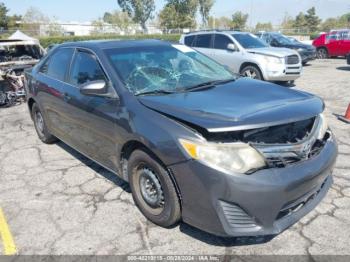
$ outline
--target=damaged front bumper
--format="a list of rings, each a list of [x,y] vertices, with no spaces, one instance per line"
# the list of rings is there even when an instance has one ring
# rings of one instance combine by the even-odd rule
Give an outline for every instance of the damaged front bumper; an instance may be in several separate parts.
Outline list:
[[[277,234],[295,223],[314,208],[325,196],[332,183],[332,170],[337,154],[337,144],[332,136],[328,138],[323,148],[318,154],[307,160],[291,164],[281,168],[268,168],[257,171],[250,175],[238,174],[226,174],[206,166],[194,160],[174,165],[169,167],[173,174],[181,190],[182,204],[182,213],[184,222],[216,235],[225,236],[252,236]]]

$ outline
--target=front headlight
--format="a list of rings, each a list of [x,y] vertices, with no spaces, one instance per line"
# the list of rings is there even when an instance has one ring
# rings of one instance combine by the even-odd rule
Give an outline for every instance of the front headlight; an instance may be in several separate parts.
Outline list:
[[[322,112],[319,116],[319,121],[317,133],[317,139],[322,141],[329,127],[328,124],[328,122],[324,114]]]
[[[297,49],[298,52],[302,52],[306,51],[302,48]]]
[[[268,63],[283,64],[284,60],[283,58],[280,58],[272,56],[263,56],[265,61]]]
[[[197,142],[181,139],[179,141],[183,148],[190,157],[199,161],[208,166],[222,171],[229,174],[233,172],[243,173],[263,167],[266,165],[263,156],[258,153],[259,152],[249,145],[244,143],[221,143]]]

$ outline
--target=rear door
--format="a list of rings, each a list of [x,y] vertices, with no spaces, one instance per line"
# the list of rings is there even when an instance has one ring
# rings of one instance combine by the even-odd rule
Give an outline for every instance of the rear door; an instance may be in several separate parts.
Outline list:
[[[84,49],[77,49],[74,56],[70,71],[67,78],[68,85],[64,88],[65,103],[66,101],[65,122],[67,143],[68,143],[81,152],[91,158],[108,168],[115,171],[117,170],[118,160],[116,157],[116,147],[118,139],[116,135],[116,130],[115,119],[116,113],[119,108],[119,100],[110,97],[98,96],[89,96],[81,94],[80,89],[81,85],[86,84],[91,81],[104,80],[107,84],[111,84],[97,57],[92,51]]]
[[[340,56],[345,56],[350,53],[350,31],[345,31],[341,32],[339,47],[340,51]]]
[[[64,114],[67,109],[65,106],[65,102],[64,91],[66,88],[67,83],[65,81],[74,52],[74,48],[60,48],[55,51],[47,59],[39,69],[38,73],[36,75],[36,84],[37,94],[39,104],[43,110],[44,116],[49,129],[52,133],[62,139],[65,138]]]
[[[326,36],[326,46],[328,50],[329,56],[338,56],[341,54],[340,47],[340,34],[337,32],[333,32]]]

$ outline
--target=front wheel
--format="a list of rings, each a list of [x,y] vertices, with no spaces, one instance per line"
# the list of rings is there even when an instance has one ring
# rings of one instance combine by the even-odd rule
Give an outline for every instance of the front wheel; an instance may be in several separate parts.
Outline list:
[[[168,173],[154,158],[144,151],[140,150],[135,150],[130,157],[128,161],[128,176],[133,198],[136,204],[145,217],[146,217],[155,224],[165,227],[169,227],[175,224],[180,220],[181,214],[180,203],[175,186]]]
[[[250,65],[243,68],[240,73],[242,76],[252,78],[252,79],[263,80],[263,78],[259,69],[255,66]]]

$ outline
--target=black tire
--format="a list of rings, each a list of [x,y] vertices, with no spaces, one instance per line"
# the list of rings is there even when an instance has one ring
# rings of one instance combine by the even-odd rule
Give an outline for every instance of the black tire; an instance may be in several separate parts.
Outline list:
[[[240,72],[241,75],[245,77],[248,77],[259,80],[263,80],[262,73],[261,75],[260,69],[253,65],[247,65],[249,66],[245,66]]]
[[[180,202],[174,183],[166,170],[159,164],[157,160],[144,151],[140,150],[135,150],[131,155],[128,161],[128,176],[133,198],[136,204],[145,217],[154,223],[163,227],[170,227],[176,224],[181,219],[181,211]],[[151,201],[149,201],[149,195],[147,194],[147,190],[151,190],[145,186],[145,180],[147,186],[147,178],[151,181],[152,186],[149,187],[157,193],[151,196]]]
[[[320,59],[325,59],[329,58],[328,50],[326,48],[322,47],[318,49],[317,50],[317,58]]]
[[[58,139],[51,134],[50,134],[46,125],[45,122],[44,118],[40,109],[36,103],[35,102],[32,106],[32,110],[31,111],[32,117],[36,131],[38,136],[41,141],[47,144],[52,144],[56,142],[57,140]]]

